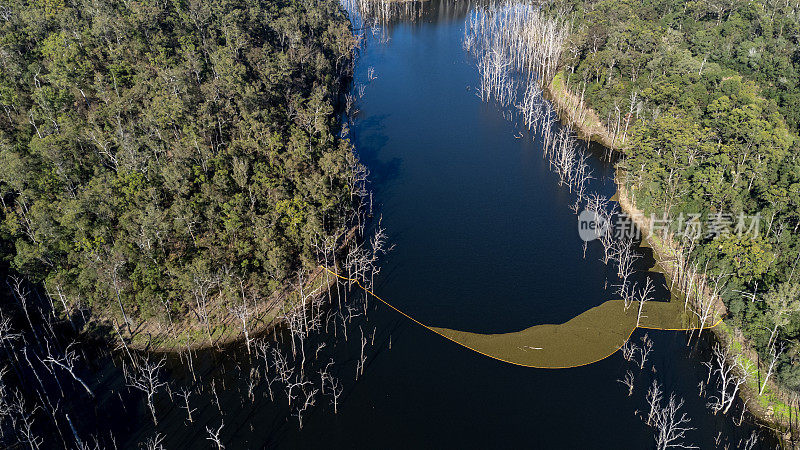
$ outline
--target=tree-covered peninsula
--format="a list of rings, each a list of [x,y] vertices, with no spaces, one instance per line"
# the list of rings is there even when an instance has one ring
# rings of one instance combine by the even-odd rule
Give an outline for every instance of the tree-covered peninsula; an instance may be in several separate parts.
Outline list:
[[[287,1],[192,0],[158,1],[11,0],[0,6],[0,180],[2,257],[11,269],[44,288],[58,306],[96,313],[128,324],[202,316],[207,303],[219,304],[221,312],[238,301],[269,298],[301,266],[317,260],[315,250],[346,223],[352,209],[358,164],[334,114],[341,85],[349,79],[355,42],[347,17],[335,1]]]

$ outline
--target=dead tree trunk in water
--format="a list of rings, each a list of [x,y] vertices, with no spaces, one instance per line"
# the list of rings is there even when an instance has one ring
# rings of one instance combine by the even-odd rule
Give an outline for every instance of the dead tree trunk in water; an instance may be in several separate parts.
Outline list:
[[[136,373],[126,377],[128,385],[142,391],[146,397],[146,403],[151,413],[154,424],[158,425],[156,414],[154,401],[155,395],[159,389],[167,384],[160,381],[160,371],[164,365],[167,359],[163,358],[156,362],[151,362],[148,355],[138,365],[135,369]]]
[[[731,354],[728,348],[718,343],[714,345],[712,360],[703,363],[712,373],[717,375],[717,381],[718,395],[711,396],[708,406],[716,415],[719,411],[726,415],[736,398],[741,385],[745,383],[748,377],[748,373],[741,361],[741,359]]]
[[[206,430],[209,436],[205,439],[212,441],[216,446],[217,450],[224,450],[225,448],[221,440],[220,435],[222,430],[224,426],[224,421],[222,421],[219,427],[215,430],[214,430],[207,426]]]

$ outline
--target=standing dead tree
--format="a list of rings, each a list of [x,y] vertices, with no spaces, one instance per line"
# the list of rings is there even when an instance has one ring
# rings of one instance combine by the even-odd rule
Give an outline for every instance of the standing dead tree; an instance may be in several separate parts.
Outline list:
[[[632,395],[634,388],[634,382],[635,380],[633,372],[631,370],[627,370],[625,377],[622,379],[617,381],[627,387],[628,391],[628,396]]]
[[[569,25],[547,17],[537,5],[492,3],[487,6],[477,6],[467,19],[465,27],[464,48],[478,55],[488,52],[500,53],[502,61],[517,70],[535,74],[540,86],[548,86],[556,72],[564,43],[569,35]]]
[[[316,394],[320,391],[317,389],[309,388],[308,390],[304,384],[301,388],[302,396],[302,401],[296,409],[293,415],[297,417],[300,430],[303,426],[303,416],[306,410],[315,405]]]
[[[166,358],[162,358],[156,362],[150,361],[149,356],[145,356],[134,369],[135,373],[131,374],[125,373],[128,386],[135,388],[143,392],[146,397],[146,403],[151,413],[154,424],[158,424],[156,415],[154,399],[157,392],[167,383],[160,381],[160,372],[166,362]]]
[[[516,85],[511,74],[511,63],[505,59],[503,53],[493,48],[481,53],[477,56],[478,62],[478,69],[481,82],[477,92],[478,95],[482,100],[487,102],[493,98],[502,106],[508,106],[513,102],[516,89]]]
[[[391,21],[398,19],[413,21],[417,20],[421,15],[422,10],[419,6],[419,2],[398,2],[390,0],[343,0],[342,4],[349,13],[355,29],[355,24],[362,24],[359,28],[370,29],[373,35],[378,37],[380,43],[388,43],[389,37],[384,30]]]
[[[747,440],[742,439],[739,441],[738,448],[742,450],[752,450],[758,442],[758,437],[757,432],[753,431]]]
[[[299,308],[292,308],[283,315],[291,336],[291,346],[293,355],[297,355],[299,349],[301,365],[300,366],[301,372],[304,370],[306,358],[305,349],[305,343],[309,333],[305,319],[306,319],[303,309]]]
[[[194,298],[195,302],[194,312],[204,327],[206,331],[208,339],[210,345],[213,345],[212,333],[210,326],[210,291],[219,284],[219,276],[210,274],[205,272],[199,272],[194,274],[190,290]]]
[[[248,397],[253,403],[255,400],[255,390],[258,385],[260,381],[260,372],[255,367],[251,367],[249,372],[248,383],[247,388],[248,386]]]
[[[663,390],[657,380],[653,380],[653,382],[646,394],[646,398],[649,408],[648,416],[644,422],[648,425],[654,425],[660,410],[660,404],[663,397]]]
[[[725,274],[719,274],[708,284],[706,289],[705,278],[699,287],[700,291],[695,297],[695,301],[692,305],[692,311],[699,321],[699,326],[697,329],[697,337],[699,338],[704,328],[712,321],[715,310],[715,305],[717,300],[724,285],[723,280],[726,276]],[[689,343],[694,332],[694,329],[690,334]]]
[[[633,236],[627,235],[612,242],[610,256],[617,266],[617,274],[621,282],[617,287],[617,293],[623,298],[625,311],[629,308],[634,300],[635,295],[630,283],[630,277],[635,273],[634,264],[642,256],[634,250],[635,244],[633,240]]]
[[[642,318],[647,316],[643,316],[643,311],[645,303],[652,299],[652,296],[655,289],[651,278],[647,276],[646,280],[645,285],[641,290],[637,292],[637,300],[639,305],[637,315],[637,321],[636,326],[639,327]]]
[[[514,111],[518,112],[524,125],[535,134],[542,133],[544,155],[560,179],[560,184],[577,193],[577,200],[571,207],[576,213],[584,197],[588,180],[592,178],[585,151],[578,147],[574,134],[568,126],[563,126],[554,134],[553,129],[556,113],[550,104],[542,98],[542,89],[549,86],[557,70],[563,47],[569,34],[570,25],[565,21],[548,17],[537,5],[492,3],[476,7],[466,20],[463,47],[476,57],[480,83],[475,93],[484,101],[494,100],[503,110],[503,115],[513,117]],[[524,91],[521,100],[517,101],[519,91]],[[508,111],[504,109],[514,104],[514,110]],[[579,117],[579,113],[572,110],[572,116]],[[556,17],[566,17],[564,13]],[[525,89],[517,89],[520,84]]]
[[[267,386],[267,390],[271,401],[274,401],[274,395],[272,385],[279,379],[276,368],[274,375],[270,373],[271,357],[270,346],[266,339],[257,339],[255,342],[255,351],[257,359],[263,361],[264,367],[264,374],[263,376]]]
[[[196,411],[196,408],[191,408],[189,401],[191,394],[191,390],[183,386],[176,394],[183,399],[183,405],[180,407],[186,410],[189,422],[191,423],[193,422],[192,413]]]
[[[249,335],[248,322],[253,313],[248,307],[246,303],[241,303],[243,304],[236,305],[230,308],[229,311],[236,319],[240,321],[242,328],[242,332],[245,338],[245,343],[249,355],[251,352],[251,340]]]
[[[25,402],[21,393],[17,390],[14,397],[15,411],[20,424],[19,430],[21,439],[21,441],[27,443],[31,450],[38,450],[44,441],[41,437],[37,435],[33,428],[34,428],[35,415],[40,406],[36,405],[32,410],[28,411],[25,406]]]
[[[709,369],[710,373],[717,375],[717,385],[718,394],[709,397],[711,401],[706,405],[716,414],[719,412],[726,414],[734,403],[741,385],[745,383],[748,377],[748,373],[740,358],[732,354],[729,349],[721,344],[716,343],[713,348],[713,354],[711,360],[703,363]]]
[[[656,431],[655,439],[658,450],[665,450],[669,448],[678,448],[691,449],[700,447],[685,443],[686,432],[695,429],[687,426],[692,420],[684,413],[678,413],[684,403],[683,399],[677,400],[674,394],[670,394],[667,404],[662,406],[659,401],[656,405],[656,411],[654,415],[654,427]]]
[[[26,288],[24,279],[20,277],[13,276],[9,277],[10,282],[7,279],[6,283],[11,289],[13,296],[17,301],[27,321],[31,331],[37,343],[41,345],[37,331],[37,329],[34,325],[30,313],[30,307],[28,303],[29,300],[30,290]]]
[[[313,243],[317,253],[317,260],[321,262],[324,268],[335,270],[337,269],[337,263],[336,259],[339,241],[346,235],[346,228],[338,228],[330,234],[319,235],[318,233]],[[340,284],[337,279],[332,279],[333,276],[330,270],[324,270],[325,280],[325,284],[328,290],[328,298],[334,298],[331,289],[332,284],[336,286],[338,303],[339,308],[341,308],[341,296],[339,290]]]
[[[374,290],[374,278],[380,271],[380,267],[378,263],[381,257],[385,255],[394,249],[394,245],[388,245],[388,236],[386,233],[386,229],[381,226],[382,218],[379,218],[373,235],[370,240],[371,253],[367,263],[367,268],[369,271],[368,290]]]
[[[586,210],[594,214],[598,227],[598,239],[602,244],[604,251],[603,262],[608,263],[614,253],[614,245],[615,241],[611,225],[612,218],[617,213],[617,205],[604,196],[596,193],[591,193],[586,198]]]
[[[212,441],[216,446],[217,450],[224,450],[225,448],[222,442],[220,435],[222,430],[224,426],[224,419],[220,425],[217,429],[213,429],[207,426],[205,431],[209,434],[206,439]]]
[[[288,402],[288,406],[291,407],[293,402],[297,397],[295,390],[298,389],[303,390],[307,385],[312,384],[310,380],[304,380],[301,376],[296,376],[291,380],[286,382],[285,389],[287,397]]]
[[[516,105],[522,117],[524,125],[535,134],[538,129],[539,123],[543,120],[545,104],[542,94],[541,88],[534,82],[529,82],[526,87],[522,102]]]
[[[343,391],[343,387],[338,379],[336,378],[328,372],[326,367],[325,371],[321,372],[321,384],[322,394],[331,396],[331,403],[334,408],[334,413],[338,415],[338,405],[339,399]]]
[[[361,334],[361,349],[359,358],[356,367],[356,374],[355,379],[356,377],[356,381],[360,375],[363,375],[363,373],[366,361],[366,357],[365,348],[367,343],[367,339],[363,332],[363,329],[359,326]]]
[[[76,353],[73,347],[75,343],[71,343],[66,349],[64,354],[61,356],[57,356],[49,355],[41,361],[51,366],[51,367],[55,366],[59,367],[69,373],[75,381],[76,380],[86,391],[90,397],[94,398],[94,394],[84,380],[77,375],[75,371],[76,371],[75,363],[77,359]]]
[[[157,432],[155,435],[149,438],[143,443],[143,447],[147,450],[164,450],[163,444],[164,436]]]
[[[785,350],[785,346],[781,343],[778,347],[776,342],[775,345],[772,345],[769,350],[770,352],[770,357],[766,373],[759,389],[759,395],[763,394],[766,388],[768,381],[770,377],[773,373],[775,367],[779,359]]]
[[[641,338],[642,344],[639,349],[640,359],[639,367],[641,371],[643,368],[648,358],[649,353],[653,350],[653,341],[649,337],[647,333]]]
[[[623,345],[621,349],[623,357],[627,361],[631,361],[635,355],[638,350],[638,346],[631,341],[632,340],[627,340]]]
[[[276,375],[284,384],[288,384],[294,372],[294,369],[289,362],[287,357],[277,347],[273,347],[272,352],[273,368],[275,371]]]

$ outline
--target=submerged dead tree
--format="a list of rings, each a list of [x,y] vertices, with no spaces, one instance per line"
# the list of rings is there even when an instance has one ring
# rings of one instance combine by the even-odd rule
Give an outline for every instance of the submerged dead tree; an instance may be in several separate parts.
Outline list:
[[[707,366],[711,375],[716,375],[716,394],[709,397],[710,400],[707,406],[711,409],[714,414],[721,412],[726,415],[736,399],[741,386],[745,383],[748,377],[748,373],[740,357],[733,355],[727,346],[718,343],[713,346],[713,354],[712,359],[702,364]]]
[[[569,24],[547,17],[537,5],[522,4],[492,3],[486,6],[477,6],[467,19],[465,28],[464,47],[469,51],[477,53],[490,52],[498,53],[504,62],[515,70],[535,76],[541,86],[549,85],[557,71],[564,43],[569,35]]]
[[[678,412],[684,403],[683,399],[677,400],[674,394],[670,394],[669,400],[667,401],[666,405],[656,404],[656,410],[654,416],[654,427],[656,431],[655,440],[657,450],[665,450],[669,448],[676,448],[693,449],[698,447],[684,442],[687,432],[694,429],[687,425],[692,421],[686,414]]]
[[[145,356],[139,362],[134,369],[134,374],[125,373],[128,386],[132,387],[139,390],[145,394],[146,403],[151,413],[154,424],[158,424],[154,401],[156,393],[167,384],[160,380],[160,372],[166,362],[166,358],[162,358],[156,362],[150,360],[149,356]]]
[[[94,394],[85,381],[76,374],[76,368],[75,364],[77,360],[76,351],[75,353],[74,343],[71,343],[66,349],[63,355],[57,356],[51,354],[42,360],[46,364],[58,367],[69,373],[71,377],[81,385],[89,395],[90,397],[94,397]]]
[[[209,434],[206,439],[214,443],[217,449],[218,450],[224,450],[225,448],[222,442],[220,435],[222,430],[224,426],[224,421],[222,421],[219,427],[215,429],[213,429],[207,426],[205,431]]]
[[[628,396],[632,395],[635,385],[635,378],[633,373],[631,370],[627,370],[626,374],[624,378],[616,381],[622,384],[627,388],[628,392]]]

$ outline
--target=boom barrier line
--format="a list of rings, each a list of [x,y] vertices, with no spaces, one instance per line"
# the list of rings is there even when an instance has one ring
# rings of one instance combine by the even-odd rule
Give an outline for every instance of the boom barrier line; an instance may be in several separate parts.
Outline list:
[[[567,366],[540,366],[522,363],[506,360],[496,356],[485,353],[440,332],[434,328],[421,322],[393,305],[362,285],[357,279],[352,279],[341,275],[331,270],[325,266],[321,266],[328,272],[338,278],[355,284],[366,293],[372,296],[387,306],[408,319],[422,327],[444,338],[476,353],[506,363],[518,366],[541,369],[564,369],[580,367],[590,365],[598,362],[611,356],[622,348],[630,339],[633,333],[637,328],[667,331],[688,331],[708,329],[716,327],[722,321],[721,317],[717,322],[712,325],[707,327],[677,328],[663,328],[651,327],[639,325],[634,327],[622,344],[607,355],[593,361],[585,363]]]

